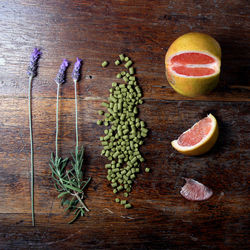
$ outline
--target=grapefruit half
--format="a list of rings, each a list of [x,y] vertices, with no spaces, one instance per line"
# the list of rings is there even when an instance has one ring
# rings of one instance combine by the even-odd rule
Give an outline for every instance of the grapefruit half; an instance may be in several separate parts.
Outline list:
[[[175,91],[185,96],[193,97],[206,94],[216,87],[219,80],[221,60],[220,62],[221,54],[221,48],[217,41],[209,35],[201,33],[187,33],[174,41],[167,51],[165,59],[166,75],[169,82]]]
[[[196,155],[200,155],[205,153],[211,149],[217,140],[219,131],[217,122],[215,118],[212,114],[209,114],[209,115],[193,125],[192,127],[180,135],[178,139],[171,142],[172,146],[178,151],[186,155],[194,156]]]

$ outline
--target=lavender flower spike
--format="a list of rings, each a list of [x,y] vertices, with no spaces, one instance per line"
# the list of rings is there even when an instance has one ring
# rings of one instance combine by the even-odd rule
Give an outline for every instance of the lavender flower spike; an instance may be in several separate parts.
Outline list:
[[[76,59],[77,59],[76,63],[75,63],[72,75],[73,80],[77,82],[79,80],[80,76],[80,71],[82,60],[77,57]]]
[[[38,61],[42,53],[38,50],[40,49],[35,48],[31,55],[30,59],[30,63],[28,67],[27,74],[31,77],[35,77],[37,75]]]
[[[58,73],[56,79],[55,77],[55,82],[60,85],[61,83],[62,85],[65,81],[66,70],[69,65],[69,62],[65,59],[64,59],[61,65]]]

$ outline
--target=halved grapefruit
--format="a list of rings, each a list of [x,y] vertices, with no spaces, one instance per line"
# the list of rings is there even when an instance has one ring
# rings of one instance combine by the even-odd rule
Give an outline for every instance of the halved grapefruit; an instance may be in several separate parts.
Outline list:
[[[192,155],[190,156],[200,155],[205,153],[211,149],[217,140],[219,131],[217,122],[215,118],[212,114],[209,114],[209,115],[193,125],[192,127],[180,135],[178,139],[171,142],[172,146],[178,151],[186,155]]]
[[[193,97],[206,94],[214,88],[215,88],[219,80],[221,60],[220,62],[221,54],[221,50],[217,41],[210,36],[202,33],[188,33],[175,40],[169,48],[166,54],[165,61],[167,79],[172,87],[179,93],[186,96]]]

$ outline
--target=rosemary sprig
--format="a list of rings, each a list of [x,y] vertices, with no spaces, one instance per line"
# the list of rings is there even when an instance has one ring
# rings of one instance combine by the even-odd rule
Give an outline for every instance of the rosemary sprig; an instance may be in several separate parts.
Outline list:
[[[29,77],[29,92],[28,96],[29,102],[28,107],[29,105],[29,120],[30,140],[30,176],[31,198],[31,205],[32,221],[32,225],[35,226],[35,222],[34,203],[34,161],[33,142],[33,138],[32,119],[32,107],[31,103],[32,95],[32,84],[33,78],[37,76],[38,61],[41,55],[41,52],[36,48],[35,48],[31,55],[30,59],[30,63],[28,67],[27,73]]]
[[[52,177],[54,181],[54,185],[56,189],[59,193],[58,198],[61,198],[61,205],[66,206],[65,211],[74,212],[75,216],[69,223],[73,223],[80,215],[84,217],[85,211],[89,211],[84,202],[85,197],[84,190],[86,186],[87,186],[91,179],[83,180],[82,166],[83,160],[84,149],[82,148],[76,155],[72,154],[73,159],[71,163],[71,169],[66,169],[68,163],[68,159],[56,158],[52,153],[51,157],[49,166],[50,166],[52,173]]]
[[[75,151],[76,152],[72,153],[71,168],[67,169],[68,162],[68,158],[64,159],[58,156],[58,111],[59,93],[59,89],[60,85],[64,82],[65,74],[66,69],[68,65],[68,63],[65,59],[62,64],[56,79],[55,79],[58,85],[57,92],[56,120],[56,156],[52,152],[49,166],[51,169],[55,187],[59,193],[58,198],[61,198],[61,205],[66,206],[65,211],[70,211],[74,212],[74,218],[68,223],[72,223],[80,216],[84,216],[85,212],[89,211],[84,202],[85,197],[84,190],[92,178],[85,180],[82,169],[84,154],[84,150],[83,146],[79,152],[78,146],[78,126],[77,103],[77,82],[79,79],[79,73],[81,65],[81,60],[77,58],[77,62],[75,64],[72,76],[74,81],[75,91],[75,103],[76,121],[75,119],[76,127],[76,144]]]

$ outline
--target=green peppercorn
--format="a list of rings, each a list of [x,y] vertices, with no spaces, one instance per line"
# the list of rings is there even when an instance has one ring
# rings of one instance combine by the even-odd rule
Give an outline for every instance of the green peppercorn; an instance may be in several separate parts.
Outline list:
[[[137,158],[135,156],[131,161],[132,164],[136,162]],[[136,146],[136,144],[133,145]]]
[[[101,67],[107,67],[108,65],[108,61],[103,61],[101,65],[103,66]]]
[[[123,206],[127,209],[131,208],[132,207],[130,203],[126,204]]]
[[[107,103],[103,102],[100,104],[105,107],[108,107],[109,105]]]
[[[120,199],[118,198],[116,198],[115,201],[116,203],[120,203]]]
[[[145,168],[145,172],[148,172],[146,173],[150,172],[151,169],[149,168]]]
[[[117,187],[117,183],[115,182],[110,185],[114,188]]]
[[[126,62],[124,66],[126,67],[124,68],[129,68],[132,64],[133,62],[130,60]]]
[[[147,134],[148,130],[149,129],[147,129],[143,127],[142,126],[141,131],[146,134]]]
[[[120,79],[121,78],[121,74],[119,72],[116,76],[117,79]]]
[[[111,168],[111,164],[105,164],[105,168],[108,168],[106,169]]]
[[[130,177],[131,179],[135,179],[135,175],[133,173]]]
[[[117,85],[117,83],[116,82],[112,82],[112,87],[116,87]]]
[[[125,58],[124,54],[120,54],[119,57],[121,61],[124,61]]]
[[[126,192],[124,194],[125,199],[126,198],[130,195]]]
[[[127,201],[125,200],[121,200],[120,203],[121,205],[125,205]]]
[[[120,63],[120,61],[118,60],[117,61],[116,59],[115,64],[117,67]]]
[[[100,120],[98,120],[97,123],[97,125],[102,125],[102,121]]]
[[[134,74],[134,68],[133,67],[129,67],[129,74],[132,75]]]

